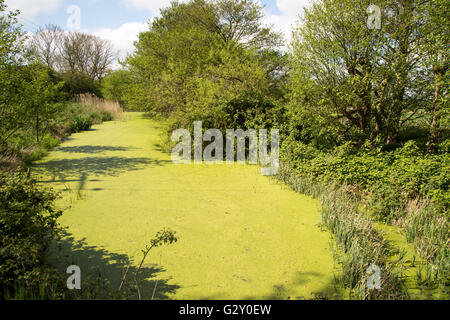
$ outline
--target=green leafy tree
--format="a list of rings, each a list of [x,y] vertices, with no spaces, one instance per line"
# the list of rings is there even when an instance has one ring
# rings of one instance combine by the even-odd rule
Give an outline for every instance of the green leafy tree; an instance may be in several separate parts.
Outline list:
[[[38,63],[25,66],[22,71],[25,84],[22,89],[23,98],[22,102],[26,109],[28,119],[33,123],[36,144],[40,142],[40,135],[43,122],[47,121],[56,115],[66,97],[62,90],[64,85],[64,82],[58,80],[55,74],[49,69]]]
[[[18,12],[8,12],[3,0],[0,0],[0,92],[0,147],[5,145],[6,141],[25,123],[23,106],[21,103],[21,89],[23,84],[20,72],[25,60],[24,54],[25,50],[24,41],[25,41],[24,34],[17,25],[17,18]]]
[[[334,0],[318,0],[310,7],[306,8],[294,36],[293,47],[293,59],[291,111],[294,122],[292,126],[293,132],[307,140],[312,139],[321,144],[339,144],[349,139],[361,143],[368,139],[388,144],[398,143],[401,127],[428,104],[430,99],[430,91],[423,88],[428,79],[421,58],[422,52],[418,44],[423,38],[421,15],[424,9],[423,1],[408,0],[400,1],[382,0],[378,1]],[[380,28],[370,28],[368,23],[371,13],[369,9],[373,4],[380,8],[381,20]],[[312,122],[306,128],[307,121]]]
[[[204,120],[210,127],[223,128],[234,126],[246,126],[246,118],[259,114],[260,122],[270,122],[262,116],[264,108],[275,109],[284,94],[284,84],[287,78],[286,57],[275,49],[282,43],[280,36],[262,23],[263,8],[251,0],[232,1],[228,0],[214,1],[194,0],[187,3],[174,3],[161,11],[161,17],[154,20],[149,31],[140,34],[135,53],[126,60],[126,64],[133,77],[134,102],[141,105],[148,111],[170,117],[175,120],[175,126],[190,126],[196,120]]]
[[[424,36],[419,46],[424,67],[428,70],[433,96],[430,111],[431,115],[430,132],[428,140],[428,152],[433,153],[437,152],[437,146],[440,141],[443,129],[450,127],[448,122],[449,116],[448,91],[450,81],[449,64],[449,56],[450,50],[448,45],[450,42],[449,29],[450,31],[450,2],[443,0],[436,0],[432,1],[426,1],[422,8],[421,21],[425,22],[421,26],[421,31]]]
[[[18,12],[9,12],[0,16],[0,86],[2,93],[0,97],[0,146],[5,150],[9,139],[21,131],[27,131],[30,127],[34,128],[35,141],[39,143],[42,124],[54,116],[61,103],[65,98],[61,91],[62,83],[53,71],[36,61],[35,57],[25,44],[26,38],[17,23]],[[1,13],[6,12],[6,7],[1,0],[0,5]]]
[[[102,94],[106,99],[116,101],[120,103],[123,108],[127,108],[131,103],[133,95],[133,89],[135,84],[132,73],[127,70],[118,70],[108,74],[102,81]]]

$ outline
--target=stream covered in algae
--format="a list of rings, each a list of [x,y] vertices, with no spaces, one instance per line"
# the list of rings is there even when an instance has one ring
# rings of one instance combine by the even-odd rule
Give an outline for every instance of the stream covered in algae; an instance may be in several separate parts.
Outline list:
[[[51,260],[63,270],[71,264],[80,265],[82,276],[96,272],[106,275],[118,287],[126,264],[138,265],[142,257],[141,251],[158,230],[168,228],[176,231],[179,238],[178,243],[152,250],[142,273],[144,298],[150,299],[157,279],[155,299],[308,299],[318,297],[337,298],[338,294],[333,284],[336,271],[330,247],[330,234],[321,230],[318,225],[320,221],[317,201],[296,193],[272,178],[261,176],[259,167],[246,165],[177,165],[172,163],[169,155],[159,151],[155,144],[159,143],[160,123],[145,118],[139,113],[129,113],[127,121],[114,121],[95,126],[90,131],[73,135],[41,161],[35,165],[34,172],[39,182],[61,192],[62,197],[57,203],[64,211],[59,223],[68,229],[65,240],[52,247]]]

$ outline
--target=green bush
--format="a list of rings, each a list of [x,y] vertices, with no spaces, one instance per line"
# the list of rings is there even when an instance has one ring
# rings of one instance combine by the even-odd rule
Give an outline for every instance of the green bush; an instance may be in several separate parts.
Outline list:
[[[38,146],[32,148],[31,151],[27,151],[23,152],[22,157],[23,161],[26,165],[30,165],[35,161],[37,161],[41,159],[47,155],[48,153],[47,149],[43,147],[38,145]]]
[[[50,150],[54,148],[60,144],[60,141],[56,138],[50,134],[46,134],[43,138],[42,137],[41,144],[45,149]]]
[[[25,173],[19,172],[12,177],[0,174],[0,297],[15,288],[19,281],[27,286],[39,278],[40,268],[43,264],[44,253],[57,232],[57,220],[61,212],[55,209],[53,203],[57,196],[53,191],[37,186],[33,180],[27,177]]]
[[[103,122],[108,121],[112,121],[113,119],[112,115],[110,112],[103,110],[99,110],[101,111],[94,111],[89,113],[89,118],[92,124],[100,124]]]
[[[74,98],[76,95],[86,93],[91,93],[96,95],[100,97],[102,96],[101,89],[101,84],[97,81],[92,80],[89,76],[81,72],[76,72],[72,73],[62,74],[62,80],[64,80],[64,84],[63,89],[67,94],[69,98]]]
[[[59,140],[50,134],[46,134],[42,139],[40,143],[23,152],[22,151],[22,156],[23,162],[27,165],[31,165],[34,161],[38,161],[47,155],[49,150],[53,149],[60,144]]]
[[[92,125],[93,124],[100,124],[102,122],[100,113],[98,112],[89,112],[91,113],[87,113],[89,119]]]
[[[375,149],[368,144],[364,145],[358,149],[349,143],[324,153],[310,145],[287,139],[283,144],[281,151],[282,161],[292,166],[299,175],[308,177],[314,181],[323,183],[352,186],[361,193],[366,195],[371,204],[371,212],[377,220],[388,222],[402,217],[409,202],[418,198],[423,199],[429,199],[439,212],[448,212],[450,194],[448,190],[450,179],[448,172],[450,165],[450,159],[448,153],[444,153],[437,155],[430,155],[423,153],[415,143],[411,141],[395,151],[383,151]]]

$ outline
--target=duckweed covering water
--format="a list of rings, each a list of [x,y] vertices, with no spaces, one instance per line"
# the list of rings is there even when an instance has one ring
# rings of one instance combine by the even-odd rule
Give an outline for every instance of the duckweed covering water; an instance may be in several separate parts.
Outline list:
[[[258,166],[240,165],[175,165],[170,160],[170,155],[160,152],[155,145],[159,140],[160,127],[158,123],[144,118],[141,113],[128,114],[128,120],[105,123],[88,132],[75,134],[35,167],[40,182],[51,186],[63,193],[59,204],[65,211],[59,222],[67,229],[66,239],[52,249],[52,259],[64,268],[73,263],[80,265],[83,274],[95,271],[106,275],[117,288],[128,260],[135,266],[140,262],[143,247],[159,229],[168,228],[176,231],[180,240],[175,244],[153,250],[146,262],[146,271],[140,274],[148,280],[144,286],[144,298],[151,298],[156,278],[158,282],[155,297],[161,299],[306,299],[318,297],[338,297],[333,285],[335,271],[331,252],[329,233],[319,230],[318,201],[298,194],[271,178],[260,176]]]

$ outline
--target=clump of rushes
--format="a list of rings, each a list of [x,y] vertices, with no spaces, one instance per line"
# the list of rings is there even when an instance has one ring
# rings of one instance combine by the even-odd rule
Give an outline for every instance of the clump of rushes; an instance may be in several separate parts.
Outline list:
[[[407,240],[415,245],[417,253],[427,263],[419,268],[418,280],[429,287],[439,288],[448,295],[450,285],[449,281],[450,277],[450,248],[449,223],[449,219],[448,215],[442,214],[436,214],[435,208],[430,203],[426,202],[420,204],[416,203],[412,204],[409,209],[404,222],[403,222]]]
[[[300,176],[287,166],[282,164],[278,178],[286,183],[294,190],[320,199],[322,223],[332,232],[336,245],[337,256],[342,269],[342,274],[338,276],[337,281],[345,288],[349,288],[351,297],[358,299],[398,299],[407,298],[407,294],[400,277],[398,268],[401,264],[399,260],[392,262],[393,253],[390,249],[387,242],[373,227],[370,220],[359,210],[361,203],[359,197],[343,189],[316,183],[309,178]],[[381,290],[368,290],[367,285],[368,275],[367,271],[371,265],[377,265],[381,270]]]
[[[342,273],[338,278],[342,286],[350,288],[353,296],[359,299],[397,299],[406,298],[401,280],[397,274],[397,265],[400,261],[392,263],[390,258],[393,254],[386,241],[375,229],[370,220],[357,208],[361,205],[358,199],[345,191],[329,189],[320,196],[322,221],[332,233],[340,255],[340,263],[342,267]],[[371,265],[377,266],[381,269],[380,290],[371,290],[367,289],[368,270]]]

